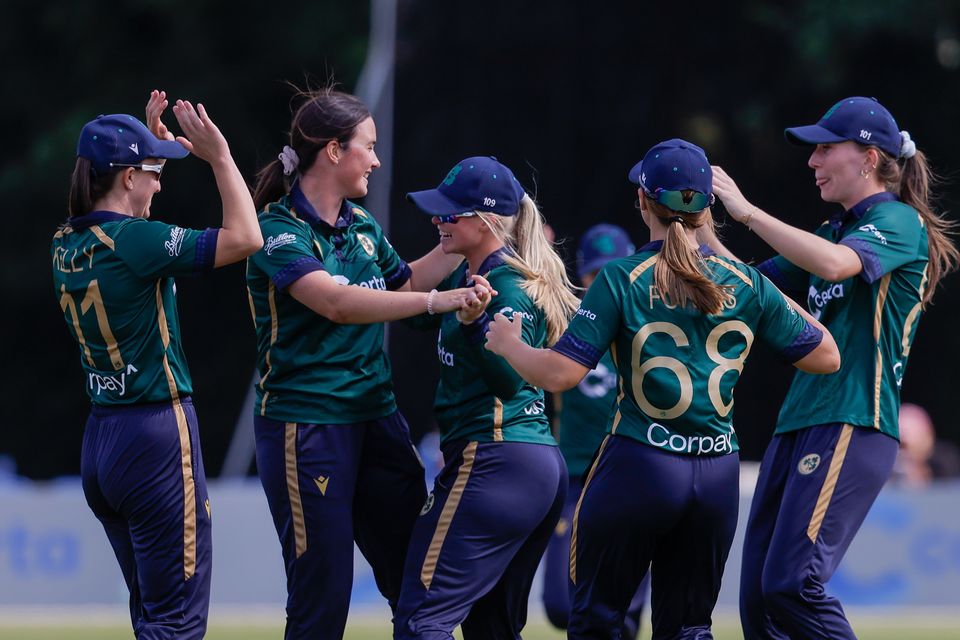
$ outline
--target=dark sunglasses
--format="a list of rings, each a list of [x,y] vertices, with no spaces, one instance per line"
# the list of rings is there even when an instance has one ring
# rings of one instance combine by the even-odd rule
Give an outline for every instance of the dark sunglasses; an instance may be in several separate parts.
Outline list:
[[[464,213],[443,215],[439,215],[435,216],[438,220],[439,224],[440,223],[456,224],[460,218],[467,218],[477,216],[477,212],[466,212]]]

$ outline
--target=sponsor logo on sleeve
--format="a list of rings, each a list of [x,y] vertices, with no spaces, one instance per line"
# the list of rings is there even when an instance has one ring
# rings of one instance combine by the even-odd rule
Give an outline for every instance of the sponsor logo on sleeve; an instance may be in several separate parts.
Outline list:
[[[507,306],[500,309],[497,313],[501,313],[509,319],[512,319],[514,313],[519,313],[524,320],[530,321],[534,321],[534,317],[530,312],[516,310],[509,306]]]
[[[182,242],[185,235],[185,230],[178,226],[172,226],[170,233],[170,239],[163,244],[171,257],[175,256],[179,256],[182,246]]]
[[[577,309],[576,315],[585,317],[590,320],[596,320],[597,317],[595,313],[587,309],[581,307]]]
[[[884,245],[888,244],[886,237],[872,224],[868,224],[859,227],[860,231],[871,233]]]
[[[264,250],[267,255],[272,255],[273,251],[278,248],[285,245],[291,244],[296,242],[296,236],[291,233],[282,233],[276,236],[269,236],[264,244]]]

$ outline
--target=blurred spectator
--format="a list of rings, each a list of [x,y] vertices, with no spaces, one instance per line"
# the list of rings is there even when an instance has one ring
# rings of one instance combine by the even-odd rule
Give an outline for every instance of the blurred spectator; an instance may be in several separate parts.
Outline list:
[[[953,443],[937,439],[935,429],[929,413],[917,404],[905,403],[900,408],[899,419],[900,435],[901,441],[893,477],[896,482],[905,486],[916,487],[925,487],[934,479],[960,476],[960,451]]]

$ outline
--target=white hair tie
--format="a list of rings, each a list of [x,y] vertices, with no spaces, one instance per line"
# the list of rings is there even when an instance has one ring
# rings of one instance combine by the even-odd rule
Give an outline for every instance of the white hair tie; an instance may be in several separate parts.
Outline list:
[[[915,142],[911,138],[909,133],[905,130],[900,132],[901,139],[900,158],[911,158],[915,155],[917,150]]]
[[[278,159],[283,163],[283,173],[288,176],[298,169],[300,161],[299,157],[295,150],[288,145],[284,145],[282,152],[278,155]]]

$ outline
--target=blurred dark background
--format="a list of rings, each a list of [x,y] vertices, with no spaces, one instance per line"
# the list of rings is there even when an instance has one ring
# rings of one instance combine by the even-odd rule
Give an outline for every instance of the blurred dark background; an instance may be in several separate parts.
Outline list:
[[[725,167],[756,204],[794,224],[811,229],[833,211],[818,198],[804,148],[790,146],[781,137],[784,126],[814,123],[833,102],[848,95],[875,96],[885,104],[945,177],[939,208],[956,212],[960,198],[954,142],[960,138],[960,3],[953,1],[807,1],[787,10],[761,0],[693,5],[686,3],[510,2],[454,3],[402,0],[398,3],[393,153],[381,171],[392,171],[390,239],[409,261],[433,247],[437,232],[402,198],[406,191],[435,186],[456,161],[468,155],[495,154],[535,193],[571,264],[577,238],[590,225],[605,220],[628,228],[638,245],[647,240],[625,173],[652,144],[669,137],[686,137],[704,147],[712,161]],[[3,151],[0,160],[0,197],[10,206],[2,272],[4,355],[2,402],[8,416],[0,432],[0,452],[25,476],[39,479],[78,473],[81,435],[87,409],[75,344],[66,328],[51,287],[49,240],[66,213],[66,197],[79,129],[99,113],[141,113],[150,89],[203,102],[226,136],[247,179],[283,146],[292,92],[287,83],[319,85],[334,79],[353,92],[369,46],[370,9],[366,2],[289,1],[275,7],[185,0],[76,3],[58,0],[41,4],[7,0],[0,29]],[[253,374],[255,349],[241,266],[234,265],[202,279],[177,281],[184,342],[192,372],[208,475],[218,475]],[[960,314],[960,287],[951,276],[922,320],[901,395],[930,409],[941,437],[960,444],[960,424],[953,415],[951,395],[960,377],[952,361],[960,352],[960,337],[949,318]],[[745,459],[757,459],[768,441],[791,371],[758,349],[737,390],[736,423]],[[433,426],[430,407],[436,376],[435,338],[394,324],[390,348],[399,401],[417,436]],[[211,171],[196,158],[170,164],[152,210],[157,218],[192,227],[218,226],[220,207]],[[743,259],[763,259],[771,252],[741,226],[728,226],[727,244]]]

